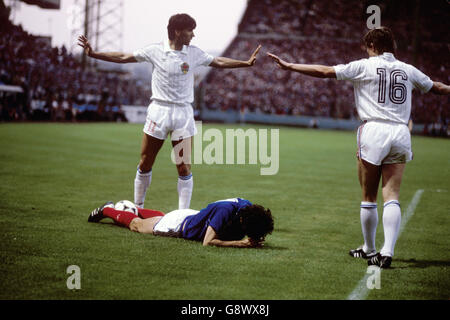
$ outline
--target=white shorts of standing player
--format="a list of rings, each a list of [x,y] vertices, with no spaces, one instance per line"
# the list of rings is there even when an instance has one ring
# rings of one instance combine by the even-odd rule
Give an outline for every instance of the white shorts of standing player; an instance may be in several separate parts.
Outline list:
[[[376,120],[374,121],[368,121],[359,127],[357,133],[358,157],[374,165],[405,163],[412,160],[413,156],[411,148],[411,139],[410,132],[407,125],[399,123],[380,121]]]
[[[153,101],[149,106],[147,110],[147,116],[143,131],[147,134],[153,137],[164,141],[170,133],[172,141],[179,141],[194,136],[197,132],[194,116],[193,109],[190,104],[181,105],[157,101]]]

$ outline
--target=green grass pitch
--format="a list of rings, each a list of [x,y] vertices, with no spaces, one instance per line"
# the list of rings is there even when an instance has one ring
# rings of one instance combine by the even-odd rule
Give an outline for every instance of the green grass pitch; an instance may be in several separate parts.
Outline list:
[[[133,182],[139,158],[142,125],[122,124],[1,124],[0,129],[0,299],[207,299],[255,299],[284,300],[317,299],[346,299],[366,273],[366,261],[350,258],[348,250],[362,244],[359,215],[360,191],[356,173],[356,140],[354,132],[320,131],[292,128],[280,128],[280,166],[278,174],[271,176],[260,176],[260,165],[194,165],[193,170],[195,184],[191,207],[198,209],[213,201],[239,196],[271,208],[275,218],[275,229],[263,249],[243,249],[204,247],[198,242],[133,233],[106,220],[100,224],[87,223],[88,213],[108,200],[133,199]],[[370,290],[366,299],[450,299],[450,238],[449,233],[450,141],[414,136],[413,140],[414,160],[407,165],[401,192],[403,214],[417,190],[425,190],[398,242],[392,269],[381,272],[381,288]],[[177,173],[170,159],[170,144],[167,140],[154,166],[152,185],[147,194],[146,207],[168,211],[176,209],[178,196],[176,190]],[[79,265],[81,273],[81,290],[69,290],[65,284],[70,275],[65,271],[69,265]],[[376,247],[381,248],[383,240],[381,212],[382,203],[379,199],[379,224]],[[209,123],[202,129],[215,128],[265,128],[261,126],[228,126]]]

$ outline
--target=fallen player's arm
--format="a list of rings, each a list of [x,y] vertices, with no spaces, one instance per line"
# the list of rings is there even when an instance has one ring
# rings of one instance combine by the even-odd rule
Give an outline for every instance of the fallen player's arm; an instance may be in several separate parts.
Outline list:
[[[273,59],[278,66],[282,69],[301,73],[310,76],[321,78],[336,78],[336,75],[334,67],[330,66],[306,64],[299,64],[289,63],[283,60],[277,56],[270,53],[267,53],[268,56]]]
[[[81,35],[78,39],[78,45],[84,49],[86,55],[92,58],[115,63],[134,63],[138,62],[132,53],[112,52],[104,52],[106,53],[95,52],[92,48],[87,38]]]
[[[259,45],[247,61],[237,60],[225,57],[215,57],[213,61],[211,62],[209,66],[217,68],[235,68],[250,67],[254,65],[256,61],[256,57],[261,47],[261,45]]]
[[[203,242],[204,247],[205,246],[209,246],[228,247],[243,248],[258,247],[262,245],[262,243],[260,242],[254,241],[248,238],[246,239],[231,241],[225,241],[218,239],[218,236],[214,229],[210,226],[208,226]]]

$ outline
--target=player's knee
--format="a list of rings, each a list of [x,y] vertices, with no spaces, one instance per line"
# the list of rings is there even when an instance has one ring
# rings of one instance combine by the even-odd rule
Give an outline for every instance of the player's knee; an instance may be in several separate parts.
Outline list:
[[[189,176],[191,173],[191,166],[187,164],[182,164],[177,166],[177,169],[179,176],[185,177],[183,176]]]
[[[362,188],[362,201],[371,202],[376,202],[378,191],[378,184],[374,184],[370,185],[363,185]]]
[[[143,219],[139,218],[136,218],[132,220],[129,226],[129,228],[131,231],[138,232],[138,233],[142,232],[143,224]]]

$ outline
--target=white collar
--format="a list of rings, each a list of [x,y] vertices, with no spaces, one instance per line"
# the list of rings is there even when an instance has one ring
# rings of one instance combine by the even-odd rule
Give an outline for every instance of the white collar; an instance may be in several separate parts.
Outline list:
[[[169,41],[167,38],[163,43],[163,49],[167,54],[167,52],[176,51],[180,52],[184,54],[187,54],[187,46],[185,45],[184,44],[181,51],[175,50],[173,50],[170,46]]]
[[[392,61],[396,60],[395,55],[394,57],[393,53],[388,52],[384,52],[381,57],[386,60],[388,61]]]

